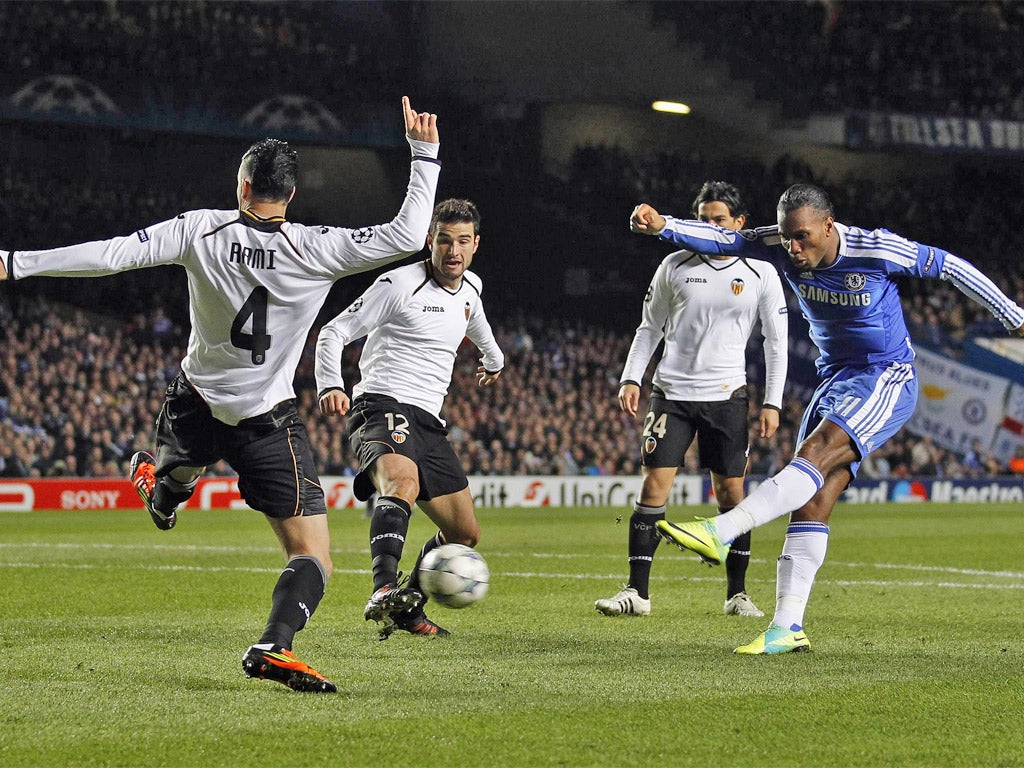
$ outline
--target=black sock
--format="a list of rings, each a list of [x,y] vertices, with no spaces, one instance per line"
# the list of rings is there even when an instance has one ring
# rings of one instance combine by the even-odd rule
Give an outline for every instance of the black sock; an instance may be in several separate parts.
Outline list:
[[[736,537],[732,543],[725,562],[727,581],[727,599],[741,592],[745,592],[745,577],[750,559],[751,533],[747,532]],[[729,511],[733,508],[719,508],[719,515]]]
[[[445,543],[442,533],[439,531],[436,535],[428,540],[421,549],[410,577],[409,587],[420,591],[419,580],[419,566],[426,554],[437,547]]]
[[[639,597],[649,599],[649,578],[654,554],[660,542],[660,538],[655,527],[656,521],[665,519],[665,505],[658,507],[649,507],[636,503],[630,521],[628,550],[629,554],[628,560],[630,569],[629,586],[637,590]]]
[[[151,502],[154,508],[167,515],[175,511],[178,507],[192,496],[197,486],[197,480],[187,484],[176,481],[168,475],[157,479],[151,498]]]
[[[280,576],[273,592],[271,613],[259,643],[272,643],[290,650],[295,633],[304,627],[315,610],[324,594],[326,583],[326,576],[323,566],[317,558],[309,555],[300,555],[290,559]]]
[[[378,589],[386,584],[395,583],[398,577],[398,565],[401,558],[408,529],[411,509],[408,503],[398,497],[380,496],[375,505],[370,525],[370,544],[374,589]]]

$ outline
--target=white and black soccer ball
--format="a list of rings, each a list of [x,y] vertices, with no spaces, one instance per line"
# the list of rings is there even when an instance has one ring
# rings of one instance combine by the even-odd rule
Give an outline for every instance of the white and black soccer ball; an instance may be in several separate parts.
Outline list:
[[[59,112],[70,113],[81,116],[114,115],[120,113],[119,107],[101,88],[77,76],[52,74],[37,78],[29,82],[16,91],[10,98],[13,105],[40,114]]]
[[[472,548],[464,545],[451,543],[442,545],[428,552],[419,566],[419,583],[425,594],[438,603],[449,608],[464,608],[481,600],[487,594],[489,583],[489,569],[481,555]]]
[[[296,131],[316,135],[331,134],[340,131],[342,127],[341,121],[328,109],[319,102],[307,96],[295,94],[282,94],[264,100],[248,111],[242,118],[242,125],[274,131]]]

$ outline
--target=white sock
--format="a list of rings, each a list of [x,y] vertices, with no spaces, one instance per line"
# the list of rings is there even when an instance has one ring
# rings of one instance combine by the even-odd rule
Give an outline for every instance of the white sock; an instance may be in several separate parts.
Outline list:
[[[820,471],[810,462],[801,458],[795,458],[777,474],[764,482],[731,511],[712,518],[718,537],[724,542],[730,542],[738,536],[779,517],[800,508],[812,498],[823,485],[824,479]]]
[[[787,530],[784,546],[777,565],[777,602],[773,623],[794,631],[803,627],[805,609],[817,573],[825,559],[828,541],[829,527],[825,522],[791,522]]]

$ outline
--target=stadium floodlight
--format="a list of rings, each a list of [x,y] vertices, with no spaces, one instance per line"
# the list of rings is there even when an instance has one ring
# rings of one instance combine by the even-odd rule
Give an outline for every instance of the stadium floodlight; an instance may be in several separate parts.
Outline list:
[[[652,102],[652,108],[656,111],[677,114],[688,114],[692,111],[689,105],[679,102],[660,100]]]

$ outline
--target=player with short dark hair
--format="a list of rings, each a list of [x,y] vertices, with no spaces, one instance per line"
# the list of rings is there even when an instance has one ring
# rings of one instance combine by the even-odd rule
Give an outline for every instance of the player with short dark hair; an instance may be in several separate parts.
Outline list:
[[[299,691],[334,692],[336,685],[291,654],[293,636],[305,626],[322,598],[332,568],[325,502],[305,425],[296,411],[293,379],[310,327],[335,280],[402,258],[421,249],[429,223],[439,173],[437,115],[414,112],[403,96],[404,123],[413,155],[409,185],[402,208],[392,222],[358,230],[293,224],[284,217],[295,191],[297,156],[288,143],[270,138],[256,143],[242,156],[237,175],[237,210],[195,210],[120,238],[43,251],[8,252],[0,265],[0,279],[40,275],[86,277],[166,264],[183,265],[188,279],[191,332],[180,374],[170,383],[157,423],[156,458],[142,451],[131,459],[132,481],[158,529],[174,528],[178,507],[190,498],[205,467],[223,458],[238,472],[238,490],[249,506],[264,513],[289,559],[273,591],[271,611],[262,637],[244,653],[242,664],[246,676],[272,679]]]
[[[444,542],[475,546],[481,537],[466,474],[449,441],[445,422],[439,416],[449,387],[458,349],[466,336],[483,354],[477,377],[479,386],[489,386],[498,380],[505,362],[483,310],[480,278],[469,269],[479,245],[480,215],[474,203],[452,198],[435,206],[427,240],[431,258],[386,272],[365,293],[321,330],[318,340],[315,372],[322,414],[348,415],[348,433],[360,466],[354,482],[355,496],[363,500],[376,490],[378,496],[370,523],[370,548],[374,589],[364,611],[364,619],[382,622],[381,640],[397,629],[424,636],[445,636],[448,632],[426,617],[417,566],[427,553]],[[417,504],[440,529],[421,549],[406,583],[398,573],[413,504]],[[354,387],[351,406],[340,371],[343,347],[366,335],[360,361],[361,381]]]
[[[655,525],[665,519],[667,502],[678,470],[694,438],[698,441],[700,467],[709,470],[719,513],[727,512],[743,499],[749,441],[745,346],[757,322],[761,323],[766,370],[765,392],[759,416],[758,435],[769,438],[777,431],[787,368],[787,310],[781,282],[772,264],[684,250],[668,255],[656,272],[644,300],[642,320],[630,347],[617,396],[622,410],[636,417],[642,377],[660,342],[665,348],[653,377],[653,389],[641,436],[642,484],[630,518],[628,544],[629,581],[614,597],[595,601],[595,608],[605,615],[648,615],[651,611],[648,577],[660,539]],[[724,181],[707,181],[693,202],[693,214],[699,219],[734,231],[744,228],[747,211],[738,188]],[[736,539],[726,562],[727,590],[724,614],[757,617],[764,615],[746,592],[745,576],[750,557],[750,533]]]
[[[855,479],[862,459],[893,436],[913,416],[918,394],[914,355],[897,290],[897,278],[912,277],[946,280],[988,310],[1013,334],[1024,337],[1024,311],[969,262],[943,249],[912,241],[883,229],[871,231],[835,222],[833,205],[826,191],[806,183],[789,187],[779,199],[776,226],[738,233],[704,223],[666,217],[646,203],[635,207],[629,222],[633,232],[657,236],[679,246],[704,252],[775,259],[795,293],[820,355],[817,364],[820,382],[806,410],[799,431],[797,457],[731,511],[715,518],[677,525],[663,520],[657,524],[662,535],[714,565],[722,562],[736,537],[784,514],[791,513],[782,554],[778,561],[776,613],[768,629],[748,644],[735,649],[739,654],[772,654],[807,650],[811,647],[803,628],[805,608],[817,573],[826,555],[831,511],[843,491]]]

